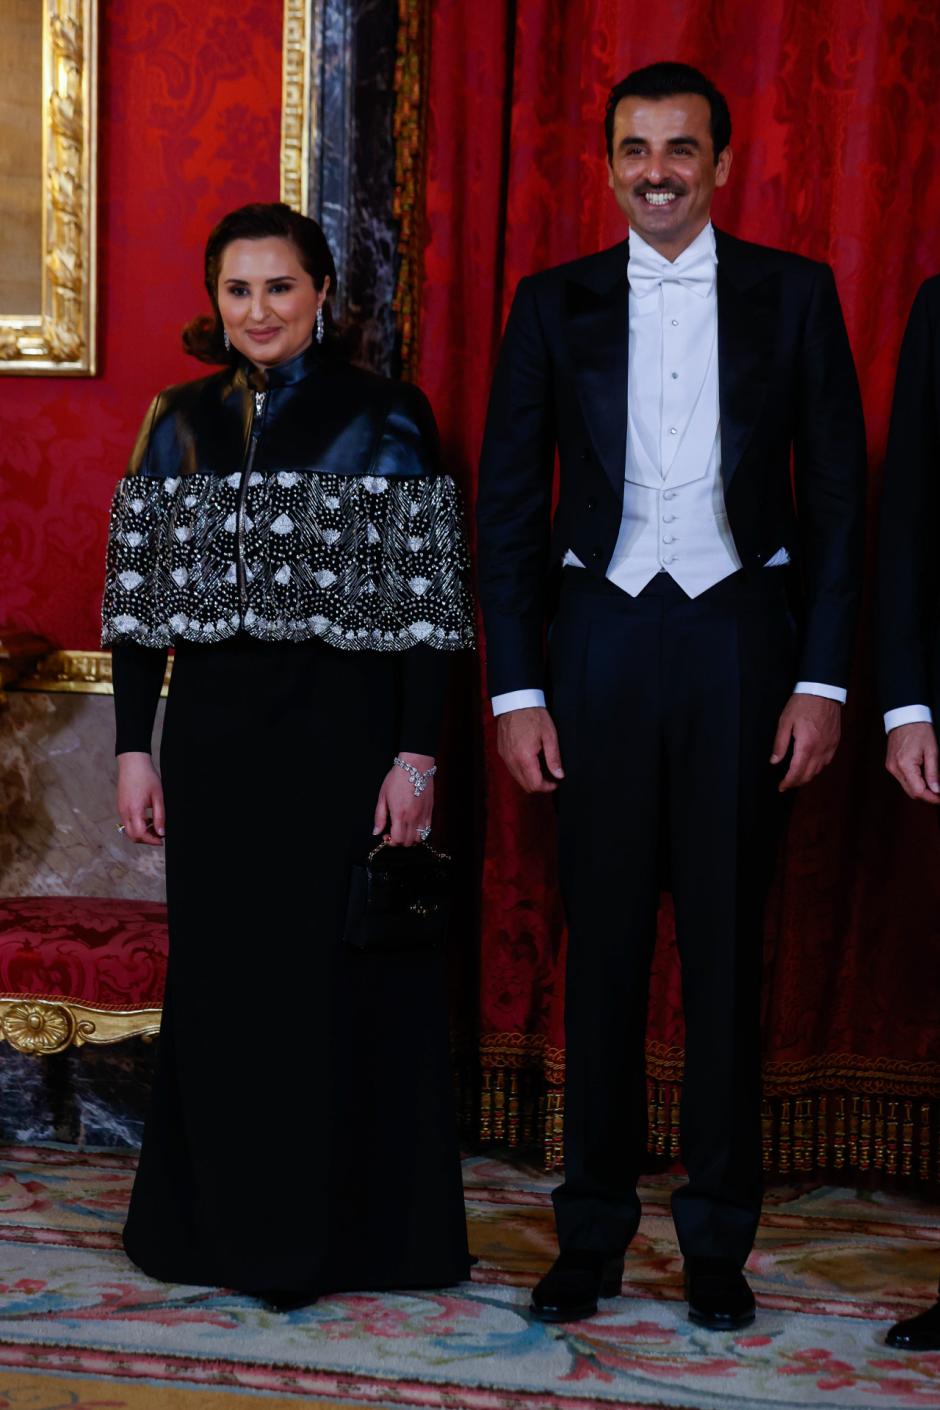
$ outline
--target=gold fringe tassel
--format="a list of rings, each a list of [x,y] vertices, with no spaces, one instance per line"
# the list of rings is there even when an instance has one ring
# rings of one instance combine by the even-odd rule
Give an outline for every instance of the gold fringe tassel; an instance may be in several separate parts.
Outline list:
[[[853,1093],[820,1093],[796,1096],[771,1095],[763,1101],[761,1132],[764,1171],[770,1176],[842,1180],[871,1175],[940,1184],[940,1153],[936,1139],[940,1102],[887,1094],[875,1096]],[[491,1067],[483,1070],[475,1094],[469,1082],[461,1084],[461,1109],[466,1129],[475,1132],[481,1142],[517,1147],[539,1146],[546,1170],[559,1169],[563,1163],[564,1094],[561,1085],[547,1084],[536,1069]],[[681,1088],[674,1082],[647,1080],[647,1150],[658,1160],[678,1160],[680,1153]]]

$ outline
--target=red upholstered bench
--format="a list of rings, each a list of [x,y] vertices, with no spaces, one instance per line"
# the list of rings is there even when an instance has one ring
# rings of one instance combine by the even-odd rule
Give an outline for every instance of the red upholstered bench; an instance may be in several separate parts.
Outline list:
[[[159,1028],[167,959],[166,907],[161,903],[98,898],[52,897],[0,898],[0,1036],[21,1052],[40,1054],[58,1053],[71,1045],[111,1043],[130,1036],[154,1034]]]

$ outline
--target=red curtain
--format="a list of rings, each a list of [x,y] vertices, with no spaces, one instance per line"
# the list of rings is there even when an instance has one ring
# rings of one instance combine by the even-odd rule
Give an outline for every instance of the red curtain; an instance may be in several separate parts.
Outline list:
[[[607,90],[631,68],[666,57],[701,66],[730,99],[735,167],[713,210],[716,223],[737,235],[801,252],[834,265],[863,388],[871,447],[873,511],[900,335],[918,282],[940,268],[940,148],[940,32],[934,0],[764,0],[764,4],[564,0],[435,0],[424,11],[430,39],[424,196],[425,243],[417,378],[434,402],[449,455],[471,503],[489,381],[503,321],[520,275],[614,243],[626,233],[607,186],[601,123]],[[940,1084],[936,978],[940,904],[940,844],[934,818],[905,800],[882,770],[883,736],[872,698],[867,613],[843,746],[835,764],[798,799],[767,927],[765,1159],[769,1169],[858,1168],[931,1178]],[[485,705],[481,993],[482,1134],[513,1140],[542,1136],[549,1164],[560,1158],[564,928],[555,883],[550,806],[519,794],[494,755],[492,723]],[[648,1050],[652,1147],[675,1154],[682,1034],[670,915],[665,907],[655,967]]]

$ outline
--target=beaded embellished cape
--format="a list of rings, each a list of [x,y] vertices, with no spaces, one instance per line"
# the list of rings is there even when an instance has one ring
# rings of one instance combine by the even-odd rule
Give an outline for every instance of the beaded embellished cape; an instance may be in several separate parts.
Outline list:
[[[451,477],[440,473],[437,435],[429,405],[417,388],[375,376],[310,349],[281,368],[271,370],[262,388],[243,367],[169,389],[157,396],[148,413],[127,472],[115,490],[111,510],[102,632],[103,645],[127,639],[149,647],[170,647],[177,639],[205,643],[229,638],[241,630],[264,640],[300,641],[318,637],[341,649],[402,650],[419,643],[450,651],[473,645],[473,617],[460,495]]]

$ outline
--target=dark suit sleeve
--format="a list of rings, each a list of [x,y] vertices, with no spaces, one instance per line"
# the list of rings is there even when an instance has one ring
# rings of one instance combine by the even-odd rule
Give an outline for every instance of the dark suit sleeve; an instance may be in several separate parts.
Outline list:
[[[811,295],[800,356],[799,412],[794,447],[794,479],[800,531],[807,612],[798,679],[845,688],[848,683],[863,574],[866,485],[865,428],[856,372],[832,271],[826,266],[818,266]]]
[[[929,670],[930,647],[936,628],[938,593],[937,552],[935,542],[940,494],[940,446],[936,402],[935,328],[931,325],[930,285],[923,285],[916,296],[900,351],[886,459],[881,504],[876,599],[876,652],[879,700],[883,711],[915,704],[932,704],[933,696]]]
[[[523,279],[516,291],[493,381],[481,461],[477,509],[480,594],[487,640],[488,681],[490,696],[525,688],[544,688],[543,640],[550,541],[555,435],[551,363],[531,280]]]

